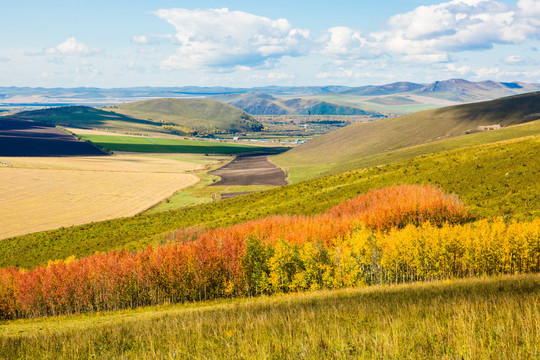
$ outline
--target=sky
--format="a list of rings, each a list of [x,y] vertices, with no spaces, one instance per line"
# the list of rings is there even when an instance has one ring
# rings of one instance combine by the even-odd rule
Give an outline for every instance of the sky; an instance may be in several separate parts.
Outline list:
[[[356,86],[384,84],[399,81],[425,83],[453,78],[462,78],[474,81],[482,80],[540,82],[540,0],[463,0],[441,1],[401,0],[329,0],[294,1],[274,0],[270,2],[245,1],[121,0],[18,0],[0,2],[0,86],[59,87],[212,86],[250,87],[273,85],[293,86],[334,85]]]

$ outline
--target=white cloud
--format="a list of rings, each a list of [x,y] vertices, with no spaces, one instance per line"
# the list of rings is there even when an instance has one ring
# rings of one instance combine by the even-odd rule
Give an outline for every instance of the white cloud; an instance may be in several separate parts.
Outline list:
[[[97,54],[101,51],[95,48],[92,48],[84,44],[77,41],[75,37],[70,37],[65,41],[57,46],[48,48],[44,50],[44,54],[48,55],[61,56],[89,56]]]
[[[465,65],[463,66],[457,66],[454,64],[447,64],[447,69],[451,71],[460,75],[461,76],[469,74],[471,72],[471,68],[470,67]]]
[[[408,62],[442,62],[449,61],[449,53],[462,51],[490,49],[495,44],[519,44],[532,37],[540,36],[540,0],[520,0],[515,7],[509,7],[505,4],[494,0],[454,0],[439,4],[427,6],[420,6],[410,12],[393,16],[388,21],[388,26],[386,30],[363,35],[353,29],[342,27],[331,28],[323,39],[325,43],[321,53],[337,58],[353,59],[368,58],[375,55],[388,54],[392,56],[402,56],[402,60]]]
[[[150,42],[150,41],[147,36],[141,35],[135,35],[131,37],[131,42],[139,44],[149,44]]]
[[[369,58],[381,55],[382,49],[376,46],[374,42],[369,40],[359,32],[347,27],[341,26],[330,28],[327,34],[320,39],[319,42],[323,43],[322,54],[337,58],[344,59]]]
[[[275,20],[240,11],[230,11],[225,8],[221,9],[191,10],[185,9],[167,9],[157,10],[154,14],[170,23],[176,30],[175,40],[179,46],[176,53],[162,62],[162,67],[170,69],[221,68],[233,68],[237,66],[254,67],[272,63],[284,56],[298,56],[307,53],[309,49],[309,31],[295,28],[285,19]]]
[[[403,60],[407,62],[420,63],[437,63],[446,62],[450,61],[450,56],[446,53],[436,53],[428,54],[430,53],[426,54],[416,54],[406,55],[402,57],[402,61]]]
[[[503,63],[504,62],[508,64],[520,64],[524,63],[524,60],[521,56],[517,55],[510,55],[503,59]]]
[[[7,57],[0,56],[0,62],[7,62],[11,61],[11,59]]]

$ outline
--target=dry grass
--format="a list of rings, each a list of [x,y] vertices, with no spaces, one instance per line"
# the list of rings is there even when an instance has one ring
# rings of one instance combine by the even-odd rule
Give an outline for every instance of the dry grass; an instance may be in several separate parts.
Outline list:
[[[198,176],[186,172],[203,168],[202,164],[164,158],[122,155],[111,157],[22,158],[0,158],[1,163],[11,165],[11,167],[0,167],[0,239],[45,230],[97,221],[134,215],[169,197],[178,190],[196,184],[199,180]]]
[[[539,275],[524,275],[482,279],[474,279],[393,286],[379,286],[357,289],[318,292],[248,299],[157,307],[119,312],[5,322],[0,325],[0,357],[18,359],[305,359],[537,359],[540,350],[539,299]]]

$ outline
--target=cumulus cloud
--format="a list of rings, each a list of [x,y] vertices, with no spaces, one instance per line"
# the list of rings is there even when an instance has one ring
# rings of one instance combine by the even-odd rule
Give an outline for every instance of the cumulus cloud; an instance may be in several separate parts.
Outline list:
[[[444,62],[449,60],[449,53],[470,50],[490,49],[495,44],[518,44],[529,38],[540,35],[540,0],[519,0],[513,8],[503,3],[491,0],[454,0],[435,5],[419,6],[410,12],[393,16],[388,21],[387,30],[362,35],[356,30],[342,27],[329,29],[327,35],[322,39],[326,42],[321,53],[338,58],[367,58],[378,53],[373,49],[378,49],[379,54],[385,53],[394,56],[403,56],[403,60],[413,62]]]
[[[525,61],[521,56],[517,55],[510,55],[503,59],[503,63],[504,62],[508,64],[521,64],[525,62]]]
[[[141,35],[136,35],[132,36],[131,40],[133,43],[142,44],[149,44],[150,42],[150,41],[147,36]]]
[[[165,20],[175,27],[176,31],[174,38],[178,46],[177,52],[162,63],[162,67],[172,69],[217,68],[232,68],[240,66],[251,68],[269,64],[278,60],[284,56],[297,56],[307,53],[309,49],[310,38],[309,31],[295,28],[285,19],[274,20],[264,17],[240,11],[231,11],[224,8],[220,9],[191,10],[185,9],[164,9],[153,12],[157,16]]]
[[[462,76],[470,73],[471,72],[471,68],[470,67],[465,65],[463,66],[457,66],[454,64],[448,64],[447,67],[447,69]]]
[[[375,41],[366,37],[359,32],[347,27],[340,26],[330,28],[327,34],[320,39],[319,42],[323,43],[322,54],[341,59],[346,59],[369,58],[379,56],[383,51],[383,49],[377,46]]]
[[[77,41],[75,37],[69,37],[66,41],[56,46],[47,48],[43,51],[45,55],[49,55],[60,56],[58,55],[67,56],[89,56],[98,54],[101,50],[94,48],[92,48],[84,44]]]

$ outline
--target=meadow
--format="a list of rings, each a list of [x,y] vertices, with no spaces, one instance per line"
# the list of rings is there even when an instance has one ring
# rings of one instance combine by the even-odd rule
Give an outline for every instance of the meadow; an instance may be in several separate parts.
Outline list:
[[[352,169],[386,164],[440,151],[485,144],[491,142],[539,134],[540,128],[538,119],[540,112],[539,92],[490,101],[468,104],[418,112],[394,118],[390,118],[364,123],[356,123],[349,126],[318,137],[301,146],[271,158],[281,168],[289,168],[291,183],[345,171]],[[498,125],[501,129],[479,133],[479,126]]]
[[[352,149],[339,152],[345,155],[340,158],[325,162],[324,157],[327,152],[323,151],[311,154],[302,154],[300,158],[286,154],[273,156],[272,161],[282,168],[288,168],[290,174],[288,179],[292,183],[308,180],[318,177],[347,171],[351,169],[357,169],[400,162],[417,157],[436,153],[486,144],[540,134],[540,121],[533,121],[527,123],[511,126],[497,130],[484,132],[478,132],[430,142],[390,151],[377,152],[365,151],[361,154],[353,155],[346,153]],[[335,147],[340,147],[339,140],[335,138],[336,142]],[[317,161],[322,157],[323,161]]]
[[[399,285],[381,285],[362,288],[255,297],[231,301],[226,299],[93,314],[0,322],[0,357],[18,359],[81,359],[96,358],[119,359],[220,359],[231,358],[254,359],[384,359],[534,359],[540,355],[539,301],[540,295],[540,276],[536,275],[509,276]]]
[[[213,141],[191,140],[157,138],[128,136],[100,135],[89,135],[83,134],[78,136],[84,140],[89,141],[101,148],[107,151],[124,152],[163,153],[179,153],[202,154],[211,155],[236,154],[255,151],[263,151],[274,150],[274,148],[262,147],[240,144]],[[288,148],[281,148],[282,152]]]

